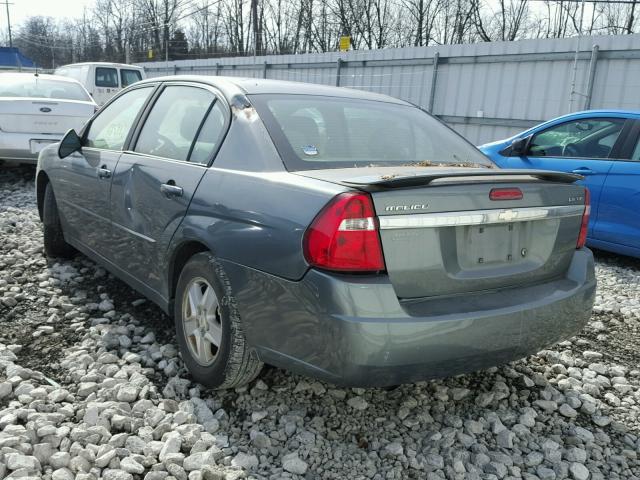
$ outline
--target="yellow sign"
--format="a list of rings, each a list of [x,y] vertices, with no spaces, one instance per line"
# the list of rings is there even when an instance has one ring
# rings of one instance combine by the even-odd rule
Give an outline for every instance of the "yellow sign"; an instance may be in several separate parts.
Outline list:
[[[349,36],[342,36],[340,37],[339,46],[339,50],[342,51],[347,51],[350,49],[351,45],[351,37]]]
[[[149,49],[148,52],[148,58],[151,59],[153,58],[153,49]]]

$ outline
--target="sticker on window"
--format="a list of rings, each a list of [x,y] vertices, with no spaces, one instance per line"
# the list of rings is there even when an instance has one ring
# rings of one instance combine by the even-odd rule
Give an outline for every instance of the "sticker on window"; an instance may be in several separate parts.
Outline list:
[[[310,156],[314,156],[318,155],[318,151],[315,145],[306,145],[302,147],[303,152],[307,155]]]

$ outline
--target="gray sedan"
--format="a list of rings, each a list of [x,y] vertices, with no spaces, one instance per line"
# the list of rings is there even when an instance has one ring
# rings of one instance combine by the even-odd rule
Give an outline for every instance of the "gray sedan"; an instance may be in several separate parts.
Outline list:
[[[182,356],[193,377],[204,385],[221,388],[239,386],[254,379],[264,362],[341,385],[386,386],[475,370],[520,358],[577,333],[589,318],[596,289],[592,254],[584,245],[589,212],[588,191],[574,183],[580,176],[546,171],[500,170],[474,147],[423,110],[394,98],[359,91],[298,83],[239,78],[179,76],[144,80],[118,94],[79,132],[69,131],[61,143],[40,152],[37,175],[38,208],[44,225],[44,252],[53,257],[83,252],[173,315]]]

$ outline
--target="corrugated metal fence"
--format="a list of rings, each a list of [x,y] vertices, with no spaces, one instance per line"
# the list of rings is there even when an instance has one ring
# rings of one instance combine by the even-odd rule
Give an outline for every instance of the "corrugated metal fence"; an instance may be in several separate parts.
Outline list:
[[[525,128],[562,114],[586,108],[607,108],[640,109],[640,34],[621,36],[595,36],[581,38],[575,77],[575,93],[571,96],[577,39],[537,40],[361,51],[269,56],[204,59],[143,63],[149,77],[178,74],[222,75],[267,78],[308,82],[370,90],[406,100],[430,110],[476,144],[507,137]]]

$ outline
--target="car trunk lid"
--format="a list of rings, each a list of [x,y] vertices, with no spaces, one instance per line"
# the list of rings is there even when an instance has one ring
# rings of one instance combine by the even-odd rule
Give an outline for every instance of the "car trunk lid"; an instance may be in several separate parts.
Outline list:
[[[382,167],[369,169],[363,174],[363,169],[316,170],[296,173],[370,192],[380,224],[380,235],[387,272],[398,297],[403,298],[461,295],[537,283],[563,276],[567,270],[574,252],[584,210],[584,187],[572,184],[579,176],[545,171],[445,168],[414,169]],[[498,188],[519,189],[523,198],[491,200],[491,190]]]
[[[11,98],[0,99],[0,130],[9,133],[61,134],[72,128],[80,129],[84,123],[94,113],[95,105],[89,102],[66,100],[56,100],[25,98]]]

